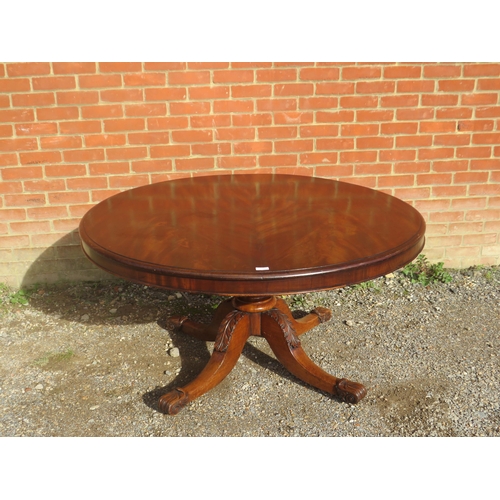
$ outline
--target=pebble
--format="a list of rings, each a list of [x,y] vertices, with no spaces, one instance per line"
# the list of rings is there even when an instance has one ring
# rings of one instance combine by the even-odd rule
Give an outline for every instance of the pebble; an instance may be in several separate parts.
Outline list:
[[[180,356],[180,352],[178,348],[176,347],[170,348],[168,352],[170,356],[175,358]]]
[[[91,317],[87,314],[85,314],[81,316],[80,319],[81,321],[85,321],[84,322],[89,320],[90,318]]]
[[[36,385],[35,388],[37,390],[43,390],[44,388],[44,386],[40,383]]]

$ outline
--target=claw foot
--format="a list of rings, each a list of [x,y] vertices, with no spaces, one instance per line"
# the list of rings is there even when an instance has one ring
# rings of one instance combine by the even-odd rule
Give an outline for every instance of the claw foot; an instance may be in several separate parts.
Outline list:
[[[356,382],[353,382],[347,379],[339,379],[335,385],[335,389],[337,397],[343,401],[349,403],[354,404],[359,402],[363,398],[364,398],[367,392],[365,387],[363,385]]]
[[[183,408],[189,403],[189,396],[181,389],[177,388],[162,396],[159,401],[159,410],[164,413],[171,415],[175,415]]]
[[[313,313],[317,315],[319,319],[320,323],[322,323],[326,322],[330,320],[332,315],[331,310],[328,309],[323,307],[316,307],[315,309],[311,311]]]

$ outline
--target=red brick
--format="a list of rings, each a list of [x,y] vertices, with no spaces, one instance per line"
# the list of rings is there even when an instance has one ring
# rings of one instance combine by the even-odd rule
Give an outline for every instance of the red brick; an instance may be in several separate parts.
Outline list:
[[[148,62],[143,64],[146,71],[160,71],[177,70],[181,70],[186,69],[187,66],[185,62]]]
[[[397,122],[393,123],[382,123],[381,126],[381,131],[380,129],[381,134],[388,134],[392,135],[401,134],[416,134],[418,130],[418,122]]]
[[[341,126],[341,136],[366,136],[377,135],[379,131],[379,124],[345,124]]]
[[[30,244],[30,240],[29,236],[23,235],[18,236],[0,236],[0,248],[12,249],[13,248],[27,248]]]
[[[73,74],[92,73],[96,73],[96,66],[94,62],[57,62],[52,64],[54,74]]]
[[[260,139],[270,139],[289,138],[293,138],[297,137],[297,126],[291,126],[287,127],[285,126],[281,126],[279,127],[264,127],[258,128],[258,134]]]
[[[380,78],[381,74],[381,67],[371,67],[367,66],[361,67],[346,67],[342,68],[342,80],[372,79]]]
[[[489,78],[487,79],[480,79],[478,82],[477,90],[483,91],[488,90],[500,90],[500,79],[497,79]]]
[[[364,163],[375,162],[377,159],[377,151],[344,151],[340,153],[340,163]]]
[[[269,62],[234,62],[230,64],[232,68],[270,68],[273,64]]]
[[[42,137],[40,140],[40,144],[42,149],[66,149],[77,148],[82,146],[82,141],[81,137],[77,136],[54,136],[52,137]]]
[[[8,79],[0,80],[0,92],[15,92],[30,91],[30,80],[27,78],[19,78],[15,79]]]
[[[456,121],[430,121],[428,122],[420,122],[420,133],[433,133],[456,132]]]
[[[214,101],[213,105],[214,113],[246,112],[247,113],[253,111],[253,101],[249,100],[224,100],[222,101]]]
[[[57,123],[27,123],[25,124],[16,124],[15,128],[16,130],[16,135],[21,136],[28,135],[32,135],[57,134]]]
[[[316,95],[333,95],[354,94],[355,90],[355,86],[366,82],[359,82],[356,84],[353,82],[327,82],[325,83],[316,83]]]
[[[338,98],[328,97],[310,97],[306,98],[299,98],[299,109],[321,109],[336,108],[338,105]]]
[[[14,94],[12,97],[12,102],[14,107],[36,106],[40,106],[51,105],[55,103],[54,93],[31,93],[29,94]]]
[[[25,122],[34,121],[34,111],[31,109],[18,109],[16,110],[0,110],[0,122],[4,123],[11,122]]]
[[[106,148],[106,155],[108,160],[122,160],[133,159],[144,158],[149,155],[146,147],[126,147],[124,148]]]
[[[393,78],[397,79],[410,78],[420,78],[421,74],[422,68],[421,66],[414,66],[406,65],[404,66],[393,66],[385,67],[383,77],[386,78]]]
[[[469,160],[458,160],[452,159],[454,160],[434,161],[433,164],[433,170],[437,172],[455,172],[464,171],[468,170]]]
[[[0,152],[34,150],[38,148],[37,140],[34,138],[18,138],[16,139],[0,139]]]
[[[432,189],[432,195],[438,197],[446,197],[451,198],[459,196],[466,196],[466,186],[433,186]]]
[[[64,161],[77,163],[80,162],[88,162],[95,161],[104,160],[104,149],[89,149],[85,148],[87,149],[63,151]]]
[[[263,69],[256,71],[256,78],[257,82],[266,82],[289,81],[295,81],[297,78],[297,69],[283,69],[279,70],[275,69]]]
[[[244,168],[253,167],[257,166],[257,161],[255,156],[236,156],[238,157],[230,156],[225,156],[227,157],[222,157],[218,159],[218,166],[224,168],[232,169],[233,168]]]
[[[431,108],[409,108],[405,109],[398,109],[396,112],[396,119],[401,121],[412,120],[426,120],[434,118],[434,110]]]
[[[271,153],[273,150],[273,142],[259,141],[253,141],[251,142],[246,142],[236,143],[234,146],[234,153],[237,154],[264,153]]]
[[[412,161],[408,162],[398,162],[394,164],[394,172],[398,174],[408,174],[413,173],[417,174],[422,173],[426,173],[430,172],[431,166],[431,162],[423,162]]]
[[[378,110],[372,109],[374,110],[356,110],[356,122],[373,122],[392,121],[394,114],[394,110]]]
[[[434,135],[434,145],[462,146],[468,145],[470,144],[471,134],[449,134],[447,135]]]
[[[18,160],[17,155],[13,153],[8,153],[10,154],[0,154],[0,166],[13,166],[18,164]]]
[[[361,149],[383,149],[392,148],[394,143],[394,137],[360,137],[356,139],[356,148]]]
[[[380,161],[410,161],[415,159],[416,155],[416,150],[408,150],[398,149],[396,150],[384,151],[380,151]]]
[[[339,125],[308,125],[306,126],[302,126],[299,128],[301,137],[314,137],[337,136],[339,131]]]
[[[443,184],[447,184],[447,185],[452,183],[452,174],[439,173],[441,174],[421,174],[417,175],[417,185],[430,185]]]
[[[97,133],[101,131],[101,122],[97,121],[85,120],[87,121],[64,122],[60,123],[59,126],[60,132],[64,134],[87,133]]]
[[[172,137],[173,141],[178,142],[211,142],[213,138],[212,134],[212,130],[177,130],[172,132]]]
[[[128,162],[105,162],[101,163],[93,163],[89,165],[89,171],[90,175],[110,175],[126,174],[130,173],[130,168]]]
[[[270,97],[272,93],[272,85],[239,85],[237,86],[231,86],[231,94],[233,98],[239,98],[262,97]],[[214,87],[217,88],[228,89],[228,87]]]
[[[298,164],[297,155],[287,155],[284,154],[280,155],[263,155],[259,156],[259,166],[294,166]]]
[[[494,120],[460,120],[457,126],[457,130],[462,132],[465,131],[492,131],[494,128]]]
[[[304,165],[310,165],[319,164],[323,165],[328,164],[333,164],[337,163],[338,159],[338,153],[329,151],[328,152],[306,153],[300,154],[300,163]]]
[[[25,191],[38,192],[59,191],[65,188],[65,179],[53,179],[51,180],[27,180],[23,183]]]
[[[149,184],[149,175],[135,175],[126,175],[112,176],[109,180],[109,184],[110,188],[131,188]]]
[[[497,133],[476,133],[472,135],[472,140],[473,144],[499,144],[500,142],[500,132],[495,132]]]
[[[143,101],[143,93],[142,89],[114,89],[112,90],[102,90],[99,92],[101,100],[105,102],[116,102],[139,101]]]
[[[127,119],[104,120],[104,128],[106,132],[116,132],[136,130],[145,130],[145,122],[143,118],[125,118]]]
[[[275,152],[279,153],[294,152],[304,152],[313,150],[313,140],[292,140],[288,141],[276,141],[274,144],[275,148]]]
[[[397,82],[397,92],[406,93],[417,93],[434,92],[435,88],[435,83],[431,80],[403,80]]]
[[[99,95],[97,91],[72,91],[70,92],[57,92],[57,101],[58,105],[81,104],[97,104],[99,101]]]
[[[191,158],[189,159],[175,159],[175,165],[177,170],[199,170],[201,169],[205,170],[214,168],[214,158]]]
[[[68,165],[62,164],[64,165],[47,165],[44,167],[45,175],[48,177],[62,177],[66,178],[69,177],[73,177],[84,176],[86,173],[86,166],[83,164],[72,164]]]
[[[171,114],[205,114],[210,113],[211,106],[209,102],[172,102],[170,105]]]
[[[64,218],[68,216],[68,212],[67,207],[63,206],[55,206],[53,207],[35,207],[27,209],[27,214],[30,219],[42,220],[45,219],[55,219]]]
[[[274,96],[278,97],[289,96],[303,96],[312,95],[314,92],[314,84],[310,83],[290,83],[286,84],[274,84]]]
[[[374,96],[344,96],[340,98],[340,107],[345,108],[374,108],[378,106],[378,98]]]
[[[380,107],[393,107],[397,108],[406,107],[413,107],[418,106],[419,100],[419,95],[396,95],[394,96],[382,96],[380,99]]]
[[[300,80],[315,80],[319,81],[328,80],[338,80],[340,72],[338,68],[330,67],[332,68],[301,68],[299,74]]]
[[[182,72],[170,72],[168,75],[168,81],[170,85],[189,85],[210,84],[210,71],[184,71]]]
[[[183,156],[189,156],[191,153],[189,145],[168,145],[166,146],[151,146],[150,153],[152,158],[174,157]]]
[[[275,125],[286,125],[295,124],[312,123],[314,119],[314,115],[312,111],[307,112],[303,111],[289,111],[285,112],[277,112],[273,113]]]
[[[493,210],[483,210],[471,211],[467,212],[465,219],[468,221],[481,220],[491,220],[495,221],[500,219],[500,210]]]
[[[461,97],[461,104],[466,105],[470,105],[474,106],[481,105],[492,104],[493,105],[498,103],[498,93],[479,93],[475,94],[463,94]]]
[[[319,123],[327,123],[346,122],[350,122],[354,121],[355,113],[351,110],[342,110],[340,111],[332,112],[328,112],[318,111],[316,114],[316,121]]]
[[[155,103],[153,104],[133,104],[125,105],[125,112],[126,116],[162,116],[166,115],[166,104],[162,103]],[[179,103],[172,103],[171,106],[174,104],[181,104]]]
[[[4,180],[20,180],[38,178],[42,178],[43,174],[42,167],[18,167],[14,168],[3,168],[1,171],[3,181]]]
[[[461,65],[449,65],[437,64],[435,65],[424,66],[424,78],[443,78],[448,77],[450,78],[455,77],[459,77],[461,74]]]
[[[407,136],[396,136],[396,148],[415,147],[423,147],[432,145],[432,135],[411,135]]]
[[[436,119],[465,119],[472,118],[473,110],[472,108],[460,107],[454,107],[450,108],[436,108]]]
[[[123,111],[122,107],[118,104],[101,104],[97,106],[86,106],[82,107],[82,118],[115,118],[123,116]]]
[[[230,127],[232,128],[218,129],[216,131],[216,140],[253,140],[255,136],[255,128],[238,128]]]
[[[79,119],[79,111],[77,107],[54,107],[52,108],[38,108],[36,111],[38,121],[49,120],[64,120]]]
[[[166,144],[169,142],[169,132],[142,132],[140,133],[128,133],[129,144]]]
[[[8,95],[0,95],[0,108],[7,108],[11,107],[11,104],[10,99]]]
[[[213,83],[237,83],[246,82],[250,83],[254,81],[254,72],[251,70],[241,70],[237,71],[233,70],[223,70],[219,71],[213,71]]]
[[[424,149],[422,148],[418,150],[418,160],[434,160],[438,158],[453,158],[453,154],[454,152],[452,148],[438,148]]]
[[[458,103],[458,94],[422,94],[422,100],[421,104],[424,106],[456,106]]]
[[[212,87],[193,87],[189,89],[189,95],[190,99],[194,100],[201,99],[205,100],[210,99],[225,99],[229,98],[229,86],[214,86]],[[174,89],[177,90],[183,90],[181,89]]]
[[[500,64],[496,63],[491,64],[483,63],[477,64],[466,64],[464,67],[464,76],[500,76]]]
[[[451,80],[440,80],[438,83],[438,91],[455,92],[469,92],[473,90],[475,85],[475,80],[471,79],[470,80],[462,79],[455,79]]]
[[[132,172],[142,173],[145,172],[153,172],[172,171],[172,160],[144,160],[142,161],[132,161]]]
[[[456,148],[456,156],[459,158],[489,158],[491,155],[491,147],[464,147],[462,148]]]
[[[500,184],[487,184],[469,185],[469,195],[473,196],[478,195],[484,195],[491,196],[500,194]]]
[[[189,118],[189,122],[192,128],[209,128],[231,126],[231,115],[227,114],[221,115],[202,115],[198,116],[194,115]]]
[[[142,68],[142,64],[139,62],[100,62],[99,65],[99,70],[104,73],[111,72],[139,72]]]
[[[231,143],[210,143],[208,144],[194,144],[191,146],[192,154],[195,155],[207,156],[218,155],[231,155]]]
[[[414,182],[414,175],[392,175],[390,176],[380,176],[378,179],[378,187],[386,187],[407,186],[413,186]]]
[[[145,96],[147,101],[153,101],[157,100],[159,101],[180,100],[184,100],[187,96],[187,92],[185,88],[146,88],[145,91]]]
[[[364,185],[372,187],[376,187],[376,178],[374,177],[370,178],[366,177],[357,177],[359,178],[352,177],[354,169],[352,165],[336,165],[317,165],[315,169],[315,175],[321,177],[337,178],[341,177],[345,177],[344,181],[360,185]]]
[[[456,198],[451,201],[453,208],[458,209],[469,209],[486,208],[486,198],[482,197],[483,198],[473,198],[467,197],[469,198]]]
[[[297,108],[297,99],[279,99],[273,98],[271,99],[263,99],[257,100],[257,111],[295,111]]]
[[[45,151],[43,152],[38,152],[20,153],[20,159],[22,165],[28,165],[50,163],[57,163],[62,161],[61,154],[59,151]]]
[[[486,183],[488,180],[489,172],[459,172],[454,175],[454,183],[459,184],[463,183],[465,184],[482,183]]]
[[[79,178],[67,179],[66,183],[69,190],[83,190],[85,191],[95,189],[102,189],[108,187],[107,177],[104,176],[100,177],[95,176],[93,177],[85,177]]]
[[[178,129],[187,128],[189,124],[189,120],[188,117],[180,116],[174,117],[156,117],[147,119],[148,127],[149,130],[163,130]],[[193,120],[193,117],[190,118]]]
[[[7,63],[7,72],[9,77],[29,76],[50,74],[50,63],[38,62],[29,62],[25,63]]]
[[[48,193],[48,197],[50,205],[64,205],[78,203],[84,203],[89,201],[89,192],[60,192],[58,193]]]
[[[255,113],[257,114],[245,115],[233,115],[232,119],[234,127],[245,127],[261,125],[271,125],[273,122],[273,115],[270,113]]]
[[[375,81],[365,82],[361,81],[356,83],[356,93],[361,94],[369,94],[390,93],[394,92],[395,88],[395,81]]]
[[[350,138],[333,138],[323,139],[321,138],[316,140],[316,150],[345,150],[354,149],[355,144],[354,139]]]
[[[225,62],[191,62],[189,63],[188,64],[188,69],[198,70],[207,69],[222,69],[229,68],[229,63]]]
[[[13,129],[11,125],[0,125],[0,137],[12,137],[13,135]],[[17,135],[30,135],[28,134],[18,134],[16,130]]]
[[[5,204],[10,207],[17,206],[42,206],[46,204],[45,194],[41,193],[34,194],[30,193],[31,194],[19,194],[5,195]]]
[[[124,82],[126,86],[164,86],[166,82],[166,78],[165,73],[130,73],[123,76]],[[109,76],[115,76],[114,74]]]
[[[423,188],[398,188],[394,190],[394,196],[407,201],[410,200],[427,199],[430,195],[430,190],[427,186]]]
[[[21,233],[28,234],[45,233],[50,232],[50,222],[48,221],[37,222],[27,221],[20,222],[10,222],[10,228],[13,233]]]
[[[376,164],[357,164],[355,167],[355,175],[390,175],[392,172],[392,165],[390,164],[374,163]]]
[[[500,117],[500,106],[490,106],[486,107],[477,107],[475,110],[475,117],[478,118],[495,118]]]
[[[122,146],[126,145],[126,138],[124,134],[100,134],[98,135],[91,135],[85,136],[85,143],[86,147],[94,148],[97,147]]]
[[[112,74],[102,75],[83,75],[79,76],[79,84],[80,88],[98,88],[117,87],[121,87],[122,79],[121,75],[116,74]]]
[[[500,159],[484,159],[482,160],[471,160],[470,162],[470,166],[471,170],[500,170]]]

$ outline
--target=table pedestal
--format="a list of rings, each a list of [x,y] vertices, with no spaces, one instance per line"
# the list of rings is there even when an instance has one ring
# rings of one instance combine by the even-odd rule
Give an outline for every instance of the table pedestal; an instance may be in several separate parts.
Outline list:
[[[226,377],[236,364],[246,342],[250,335],[261,336],[266,339],[278,360],[294,375],[303,381],[348,403],[358,403],[366,394],[366,388],[361,384],[330,375],[315,364],[302,349],[299,336],[321,323],[331,318],[331,311],[320,306],[301,319],[294,319],[290,310],[284,300],[271,296],[263,297],[236,297],[223,301],[217,308],[210,324],[205,326],[192,321],[183,315],[169,318],[171,324],[185,333],[205,341],[215,341],[213,353],[206,366],[195,379],[183,387],[174,389],[160,398],[159,403],[160,411],[174,416],[187,404],[216,386]]]

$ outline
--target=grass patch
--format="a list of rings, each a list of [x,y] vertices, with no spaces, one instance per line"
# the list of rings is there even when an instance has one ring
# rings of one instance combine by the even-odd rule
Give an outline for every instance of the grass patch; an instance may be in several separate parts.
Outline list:
[[[37,359],[32,363],[43,368],[53,368],[66,362],[73,358],[74,354],[73,350],[69,349],[65,351],[57,353],[50,352],[45,354],[41,357]]]

